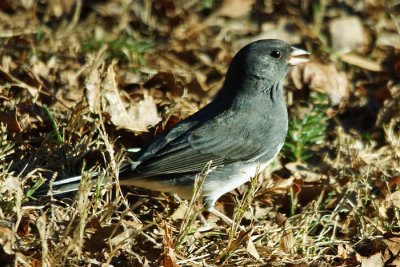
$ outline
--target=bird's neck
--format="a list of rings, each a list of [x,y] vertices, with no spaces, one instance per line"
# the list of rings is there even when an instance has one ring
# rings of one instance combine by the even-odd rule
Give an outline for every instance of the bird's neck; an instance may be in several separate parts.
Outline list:
[[[284,99],[283,86],[283,80],[272,81],[258,76],[246,76],[249,77],[245,80],[234,79],[225,83],[223,88],[217,97],[224,99],[218,103],[224,102],[227,106],[225,108],[231,107],[237,110],[237,108],[244,109],[245,112],[263,112],[276,109],[285,110],[286,112],[286,107]]]

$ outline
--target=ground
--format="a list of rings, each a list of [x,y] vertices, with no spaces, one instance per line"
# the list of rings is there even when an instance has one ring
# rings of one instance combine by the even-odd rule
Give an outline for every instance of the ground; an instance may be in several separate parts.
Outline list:
[[[206,266],[400,266],[400,5],[394,1],[323,0],[315,1],[212,0],[194,1],[75,0],[55,1],[20,0],[0,2],[0,266]],[[122,159],[149,143],[158,135],[208,103],[219,89],[232,56],[245,44],[263,38],[277,38],[311,52],[311,62],[292,69],[286,80],[285,91],[290,119],[289,132],[283,151],[262,174],[219,200],[216,208],[235,220],[232,226],[211,215],[207,216],[213,228],[205,232],[197,212],[201,201],[194,199],[190,202],[172,195],[118,186],[117,169]],[[84,173],[84,178],[78,193],[62,197],[33,198],[33,194],[43,182]],[[108,181],[105,186],[93,184],[88,177],[97,170]]]

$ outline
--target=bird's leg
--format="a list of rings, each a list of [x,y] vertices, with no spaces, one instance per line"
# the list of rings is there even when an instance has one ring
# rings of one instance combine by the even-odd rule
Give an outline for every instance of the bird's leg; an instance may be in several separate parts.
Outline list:
[[[199,228],[198,230],[201,232],[205,232],[210,230],[214,228],[213,227],[209,222],[204,216],[201,211],[201,209],[198,213],[198,217],[202,223],[202,224]]]
[[[234,222],[233,221],[233,220],[228,217],[221,212],[216,209],[217,208],[212,207],[207,209],[208,212],[212,213],[220,219],[221,219],[227,224],[230,226],[232,226]],[[201,232],[205,232],[210,230],[214,228],[215,227],[211,224],[210,224],[209,220],[205,218],[203,214],[200,212],[199,211],[198,215],[203,225],[197,229]],[[239,227],[240,230],[244,230],[244,227],[240,226]]]
[[[233,223],[232,219],[231,219],[227,216],[226,215],[219,211],[214,207],[211,207],[207,209],[210,213],[212,213],[221,219],[226,223],[229,225],[232,225]]]
[[[215,204],[217,199],[215,196],[206,196],[205,198],[204,196],[204,201],[206,209],[208,212],[212,213],[229,225],[231,226],[233,223],[232,219],[231,219],[219,211],[215,208]]]
[[[214,228],[213,223],[210,223],[209,218],[207,218],[203,215],[204,209],[203,211],[203,206],[196,205],[194,208],[196,212],[198,215],[198,217],[202,223],[202,225],[199,229],[200,232],[203,232],[208,231]],[[220,219],[221,219],[226,223],[229,225],[232,225],[233,221],[228,217],[219,211],[214,207],[213,206],[205,209],[206,212],[212,213]]]

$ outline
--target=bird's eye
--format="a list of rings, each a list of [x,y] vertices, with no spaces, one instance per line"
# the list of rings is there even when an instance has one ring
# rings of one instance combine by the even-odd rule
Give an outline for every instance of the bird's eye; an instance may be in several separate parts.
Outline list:
[[[276,50],[272,50],[270,54],[271,57],[276,58],[277,58],[277,59],[281,57],[281,52]]]

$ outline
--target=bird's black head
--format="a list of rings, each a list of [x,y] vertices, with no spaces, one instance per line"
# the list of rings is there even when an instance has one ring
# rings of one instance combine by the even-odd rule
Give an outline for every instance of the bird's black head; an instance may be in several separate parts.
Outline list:
[[[248,45],[243,48],[237,53],[232,62],[233,67],[240,68],[245,75],[254,76],[255,78],[273,80],[281,80],[285,75],[288,70],[289,65],[288,63],[291,47],[283,41],[277,40],[262,40],[255,42]],[[241,64],[238,66],[233,66],[237,63]]]
[[[267,40],[262,40],[251,43],[242,48],[234,57],[229,68],[228,75],[235,76],[239,74],[249,76],[255,78],[268,80],[272,82],[282,80],[287,72],[290,66],[307,61],[306,56],[309,56],[307,52],[290,46],[290,45],[280,40],[274,39],[265,39]]]
[[[246,101],[250,102],[254,100],[263,101],[265,95],[273,101],[277,99],[283,102],[283,91],[281,90],[284,78],[290,66],[309,61],[308,58],[309,53],[303,50],[292,47],[288,44],[280,40],[272,39],[266,39],[251,43],[242,48],[234,57],[229,67],[224,84],[216,98],[223,98],[224,102],[221,101],[217,103],[226,103],[226,105],[235,105],[241,102]],[[237,95],[245,95],[240,97]]]
[[[274,39],[266,39],[251,43],[242,48],[234,57],[229,67],[225,82],[227,87],[234,88],[238,90],[242,90],[241,85],[245,84],[249,84],[249,80],[256,79],[273,84],[278,83],[283,80],[290,66],[305,62],[307,62],[309,53],[303,50],[295,48],[280,40]]]

